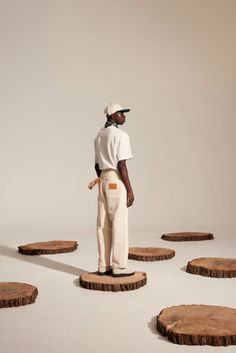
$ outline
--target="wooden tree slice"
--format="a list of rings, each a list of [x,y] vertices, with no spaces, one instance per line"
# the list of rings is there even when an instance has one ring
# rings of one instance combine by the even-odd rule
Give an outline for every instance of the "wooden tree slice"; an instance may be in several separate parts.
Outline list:
[[[96,271],[95,273],[88,273],[80,275],[80,285],[85,288],[88,289],[106,291],[111,291],[115,292],[120,291],[128,291],[137,289],[145,285],[147,281],[146,273],[142,272],[137,272],[133,275],[125,277],[118,277],[118,278],[110,276],[99,276]]]
[[[229,278],[236,277],[236,259],[228,258],[201,257],[188,262],[186,271],[190,273],[210,277],[225,278]]]
[[[140,261],[157,261],[170,259],[175,256],[175,251],[171,249],[164,248],[148,247],[133,247],[129,248],[129,253],[128,258]]]
[[[181,305],[167,308],[161,311],[157,318],[157,328],[163,335],[167,335],[168,339],[174,343],[190,345],[210,345],[217,346],[236,345],[236,309],[226,307],[205,305]]]
[[[172,241],[194,241],[209,240],[214,239],[214,237],[212,233],[194,232],[180,232],[176,233],[169,233],[163,234],[161,238],[165,240]]]
[[[0,308],[7,307],[13,307],[25,305],[29,304],[34,303],[38,294],[38,291],[36,287],[28,284],[15,282],[0,282]]]
[[[76,250],[78,245],[76,241],[55,240],[51,241],[43,242],[38,242],[19,246],[18,248],[20,253],[27,255],[32,255],[49,254],[53,254],[71,252]]]

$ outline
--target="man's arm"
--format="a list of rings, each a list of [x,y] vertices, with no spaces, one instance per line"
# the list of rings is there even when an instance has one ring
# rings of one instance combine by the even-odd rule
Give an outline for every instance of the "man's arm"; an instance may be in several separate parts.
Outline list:
[[[126,160],[122,160],[118,162],[118,170],[122,180],[125,186],[127,193],[127,207],[129,207],[133,204],[134,200],[134,196],[133,192],[129,178],[128,174],[128,170],[126,164]]]
[[[99,164],[97,163],[95,163],[95,168],[97,176],[100,177],[101,171],[99,167]]]

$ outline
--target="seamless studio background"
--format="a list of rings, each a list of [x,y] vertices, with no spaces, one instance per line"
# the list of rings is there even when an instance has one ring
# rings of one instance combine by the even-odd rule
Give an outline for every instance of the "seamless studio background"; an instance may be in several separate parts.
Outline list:
[[[1,181],[0,188],[0,226],[2,230],[34,228],[74,230],[95,229],[96,211],[96,191],[87,190],[87,183],[95,177],[94,164],[93,139],[106,120],[103,111],[108,102],[116,102],[131,108],[124,130],[129,132],[134,158],[127,163],[136,198],[134,206],[130,210],[130,229],[160,231],[197,230],[207,231],[222,230],[232,232],[236,227],[236,177],[235,153],[236,109],[236,45],[235,41],[236,25],[236,2],[232,0],[130,0],[126,1],[102,0],[39,0],[0,0],[1,73],[0,156]]]
[[[1,309],[0,331],[2,353],[91,353],[150,352],[187,353],[235,352],[235,347],[182,346],[171,343],[157,332],[155,316],[165,307],[183,304],[207,304],[235,307],[235,279],[209,278],[186,273],[185,267],[188,261],[199,256],[235,257],[236,201],[236,113],[236,0],[0,0],[0,188],[0,281],[15,281],[33,284],[40,290],[36,303],[22,307]],[[147,286],[134,291],[114,293],[88,290],[80,287],[78,279],[81,273],[95,271],[97,267],[96,220],[97,189],[89,191],[87,187],[89,181],[95,178],[93,142],[96,133],[105,123],[104,108],[111,101],[132,108],[123,129],[129,133],[134,158],[127,163],[135,194],[135,203],[130,209],[130,246],[171,247],[177,252],[172,260],[147,263],[129,260],[130,268],[147,273]],[[69,254],[38,256],[25,256],[17,253],[17,245],[53,239],[78,240],[79,250]],[[171,243],[159,239],[162,232],[197,231],[214,232],[214,241]]]

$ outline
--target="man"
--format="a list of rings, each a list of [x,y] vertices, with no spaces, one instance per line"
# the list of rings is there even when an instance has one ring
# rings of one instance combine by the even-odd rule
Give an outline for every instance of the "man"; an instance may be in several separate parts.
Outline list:
[[[100,130],[97,135],[94,142],[95,150],[95,168],[99,181],[98,207],[97,222],[97,229],[98,251],[99,255],[98,262],[98,275],[107,275],[111,274],[115,277],[131,276],[136,272],[127,269],[128,253],[128,208],[134,203],[134,196],[129,178],[126,164],[126,160],[132,158],[129,137],[127,133],[117,127],[124,124],[126,120],[125,112],[129,112],[131,109],[124,109],[119,104],[111,103],[106,108],[104,112],[107,118],[106,126]]]

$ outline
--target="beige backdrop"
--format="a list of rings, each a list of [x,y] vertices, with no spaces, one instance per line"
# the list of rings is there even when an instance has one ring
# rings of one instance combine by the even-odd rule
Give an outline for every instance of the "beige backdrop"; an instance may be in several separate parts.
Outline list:
[[[130,175],[137,200],[130,211],[130,223],[133,228],[169,231],[192,230],[236,229],[236,167],[235,163],[236,99],[236,0],[20,0],[1,0],[0,17],[1,48],[0,163],[0,211],[2,228],[40,227],[45,228],[85,229],[94,227],[96,215],[96,191],[87,191],[87,182],[95,176],[93,168],[93,140],[97,131],[104,123],[103,111],[106,104],[113,101],[131,108],[125,129],[130,135],[134,157],[129,163]]]

